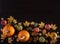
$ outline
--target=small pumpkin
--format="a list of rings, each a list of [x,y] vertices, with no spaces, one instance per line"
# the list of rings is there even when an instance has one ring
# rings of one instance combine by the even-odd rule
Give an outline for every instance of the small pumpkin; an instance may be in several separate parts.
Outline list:
[[[29,40],[30,36],[29,32],[25,30],[21,30],[18,34],[18,38],[21,42],[25,42]]]
[[[14,27],[10,25],[6,25],[3,29],[2,31],[4,36],[12,36],[15,32],[15,31]]]

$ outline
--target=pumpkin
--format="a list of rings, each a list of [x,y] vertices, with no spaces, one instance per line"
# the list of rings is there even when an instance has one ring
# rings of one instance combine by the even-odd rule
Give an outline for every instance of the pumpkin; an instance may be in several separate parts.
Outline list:
[[[25,30],[21,30],[18,34],[18,37],[19,41],[23,42],[27,42],[29,40],[30,36],[29,32]]]
[[[15,32],[15,31],[14,27],[10,25],[6,25],[3,29],[2,31],[4,36],[12,36]]]

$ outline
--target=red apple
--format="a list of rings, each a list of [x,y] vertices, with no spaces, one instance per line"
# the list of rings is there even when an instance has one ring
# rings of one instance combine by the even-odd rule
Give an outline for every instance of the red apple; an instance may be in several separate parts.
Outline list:
[[[36,32],[39,32],[41,30],[37,27],[33,29],[35,33]]]
[[[50,24],[46,24],[45,27],[45,29],[50,30],[51,26]]]
[[[2,25],[6,25],[7,23],[7,21],[6,20],[2,20],[1,23]]]

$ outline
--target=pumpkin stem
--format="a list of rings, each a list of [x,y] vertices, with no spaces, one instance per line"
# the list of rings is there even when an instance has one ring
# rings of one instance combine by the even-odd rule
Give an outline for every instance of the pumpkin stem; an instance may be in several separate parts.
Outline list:
[[[22,37],[21,35],[21,39],[24,39],[25,38],[24,34]]]
[[[6,34],[10,32],[9,30],[4,31],[6,32]]]

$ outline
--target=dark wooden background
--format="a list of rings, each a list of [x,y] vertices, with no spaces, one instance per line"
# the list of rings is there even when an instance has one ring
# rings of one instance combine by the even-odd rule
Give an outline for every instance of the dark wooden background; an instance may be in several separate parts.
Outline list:
[[[53,0],[55,1],[49,1],[43,0],[45,1],[41,0],[39,1],[35,0],[37,1],[27,0],[0,0],[0,18],[3,17],[5,18],[10,16],[11,15],[18,19],[18,20],[22,21],[22,22],[26,20],[30,21],[34,21],[39,22],[41,21],[49,23],[55,23],[59,26],[58,30],[60,33],[60,5],[59,1]],[[60,44],[60,40],[59,42],[56,44]],[[5,43],[4,42],[4,44],[5,44]],[[17,43],[16,42],[16,44],[17,44]]]

